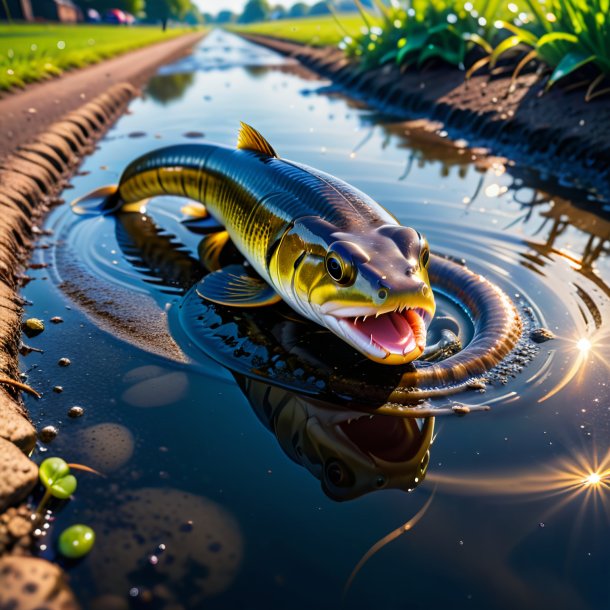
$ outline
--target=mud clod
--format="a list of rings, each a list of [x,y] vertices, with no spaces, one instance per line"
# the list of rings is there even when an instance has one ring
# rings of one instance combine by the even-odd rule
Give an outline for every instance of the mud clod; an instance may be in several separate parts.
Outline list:
[[[550,340],[555,339],[555,335],[549,330],[545,328],[537,328],[530,331],[530,336],[531,340],[537,343],[543,343]]]
[[[42,428],[39,432],[38,436],[41,442],[46,444],[51,442],[58,436],[58,431],[56,427],[51,425],[49,425]]]
[[[68,411],[68,416],[72,418],[78,418],[82,416],[83,416],[85,411],[83,407],[79,406],[72,406]]]

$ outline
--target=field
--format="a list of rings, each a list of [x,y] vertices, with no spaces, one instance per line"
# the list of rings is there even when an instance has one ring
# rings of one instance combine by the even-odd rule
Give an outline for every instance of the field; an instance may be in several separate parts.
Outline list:
[[[85,25],[31,24],[0,25],[0,90],[6,90],[59,75],[64,71],[95,63],[133,49],[178,36],[185,33],[186,29],[171,29],[163,32],[160,27],[132,27]]]
[[[365,24],[361,16],[357,13],[350,13],[337,16],[341,27],[331,15],[290,20],[283,20],[245,25],[235,25],[228,27],[231,31],[272,36],[279,38],[289,39],[298,42],[317,46],[336,45],[348,34],[352,36],[359,36]],[[370,16],[369,20],[372,24],[377,22],[376,17]]]

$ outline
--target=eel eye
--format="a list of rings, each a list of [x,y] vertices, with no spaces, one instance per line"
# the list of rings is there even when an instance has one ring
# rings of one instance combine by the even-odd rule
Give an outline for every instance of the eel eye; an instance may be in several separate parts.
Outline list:
[[[336,282],[342,285],[347,285],[353,282],[355,273],[353,265],[350,260],[346,260],[337,253],[330,250],[326,257],[326,269],[331,278]]]
[[[325,473],[327,481],[333,486],[343,488],[353,485],[354,481],[353,475],[347,467],[340,461],[336,459],[329,459],[325,466]]]
[[[430,253],[428,246],[424,246],[421,252],[421,263],[423,267],[427,267],[428,266]]]

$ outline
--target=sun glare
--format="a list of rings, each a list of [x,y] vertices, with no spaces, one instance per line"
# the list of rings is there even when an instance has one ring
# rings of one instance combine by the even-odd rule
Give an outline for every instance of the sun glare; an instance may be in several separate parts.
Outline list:
[[[583,337],[576,339],[565,338],[564,341],[573,348],[577,352],[572,358],[571,366],[560,381],[548,392],[537,401],[542,403],[556,394],[572,381],[575,377],[578,381],[582,381],[587,366],[594,362],[599,363],[610,369],[610,362],[607,355],[608,343],[603,340],[607,339],[607,333],[598,332],[588,337]]]
[[[602,478],[599,473],[594,472],[590,474],[584,479],[583,483],[587,485],[597,485],[601,482]]]

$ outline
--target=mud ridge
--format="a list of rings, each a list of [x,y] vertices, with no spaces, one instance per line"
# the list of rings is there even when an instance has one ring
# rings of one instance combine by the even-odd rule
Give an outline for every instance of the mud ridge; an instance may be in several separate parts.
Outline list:
[[[545,80],[532,72],[521,75],[511,87],[512,66],[501,67],[491,73],[483,73],[465,81],[463,72],[445,67],[439,67],[416,72],[403,72],[394,65],[364,71],[338,48],[328,47],[317,48],[265,36],[238,34],[251,41],[296,59],[306,67],[333,82],[331,90],[348,95],[393,118],[404,120],[425,118],[440,124],[452,139],[466,138],[471,146],[486,146],[494,154],[503,156],[537,170],[559,182],[587,190],[593,206],[601,205],[610,198],[610,103],[607,95],[585,103],[583,89],[556,88],[544,93]]]
[[[41,230],[39,226],[49,208],[61,202],[58,196],[70,175],[86,154],[92,151],[95,143],[124,111],[127,105],[138,91],[131,85],[125,83],[115,85],[89,103],[70,113],[27,144],[19,146],[14,153],[0,160],[0,513],[24,500],[36,485],[38,478],[38,468],[27,456],[35,446],[37,432],[29,419],[18,387],[13,383],[23,383],[17,367],[21,342],[21,322],[23,301],[18,292],[23,281],[27,281],[26,269],[33,242]],[[29,532],[23,531],[24,535],[2,541],[0,553],[14,553],[23,547],[21,538],[29,539]],[[22,516],[10,517],[10,510],[6,514],[10,532],[12,520]]]

